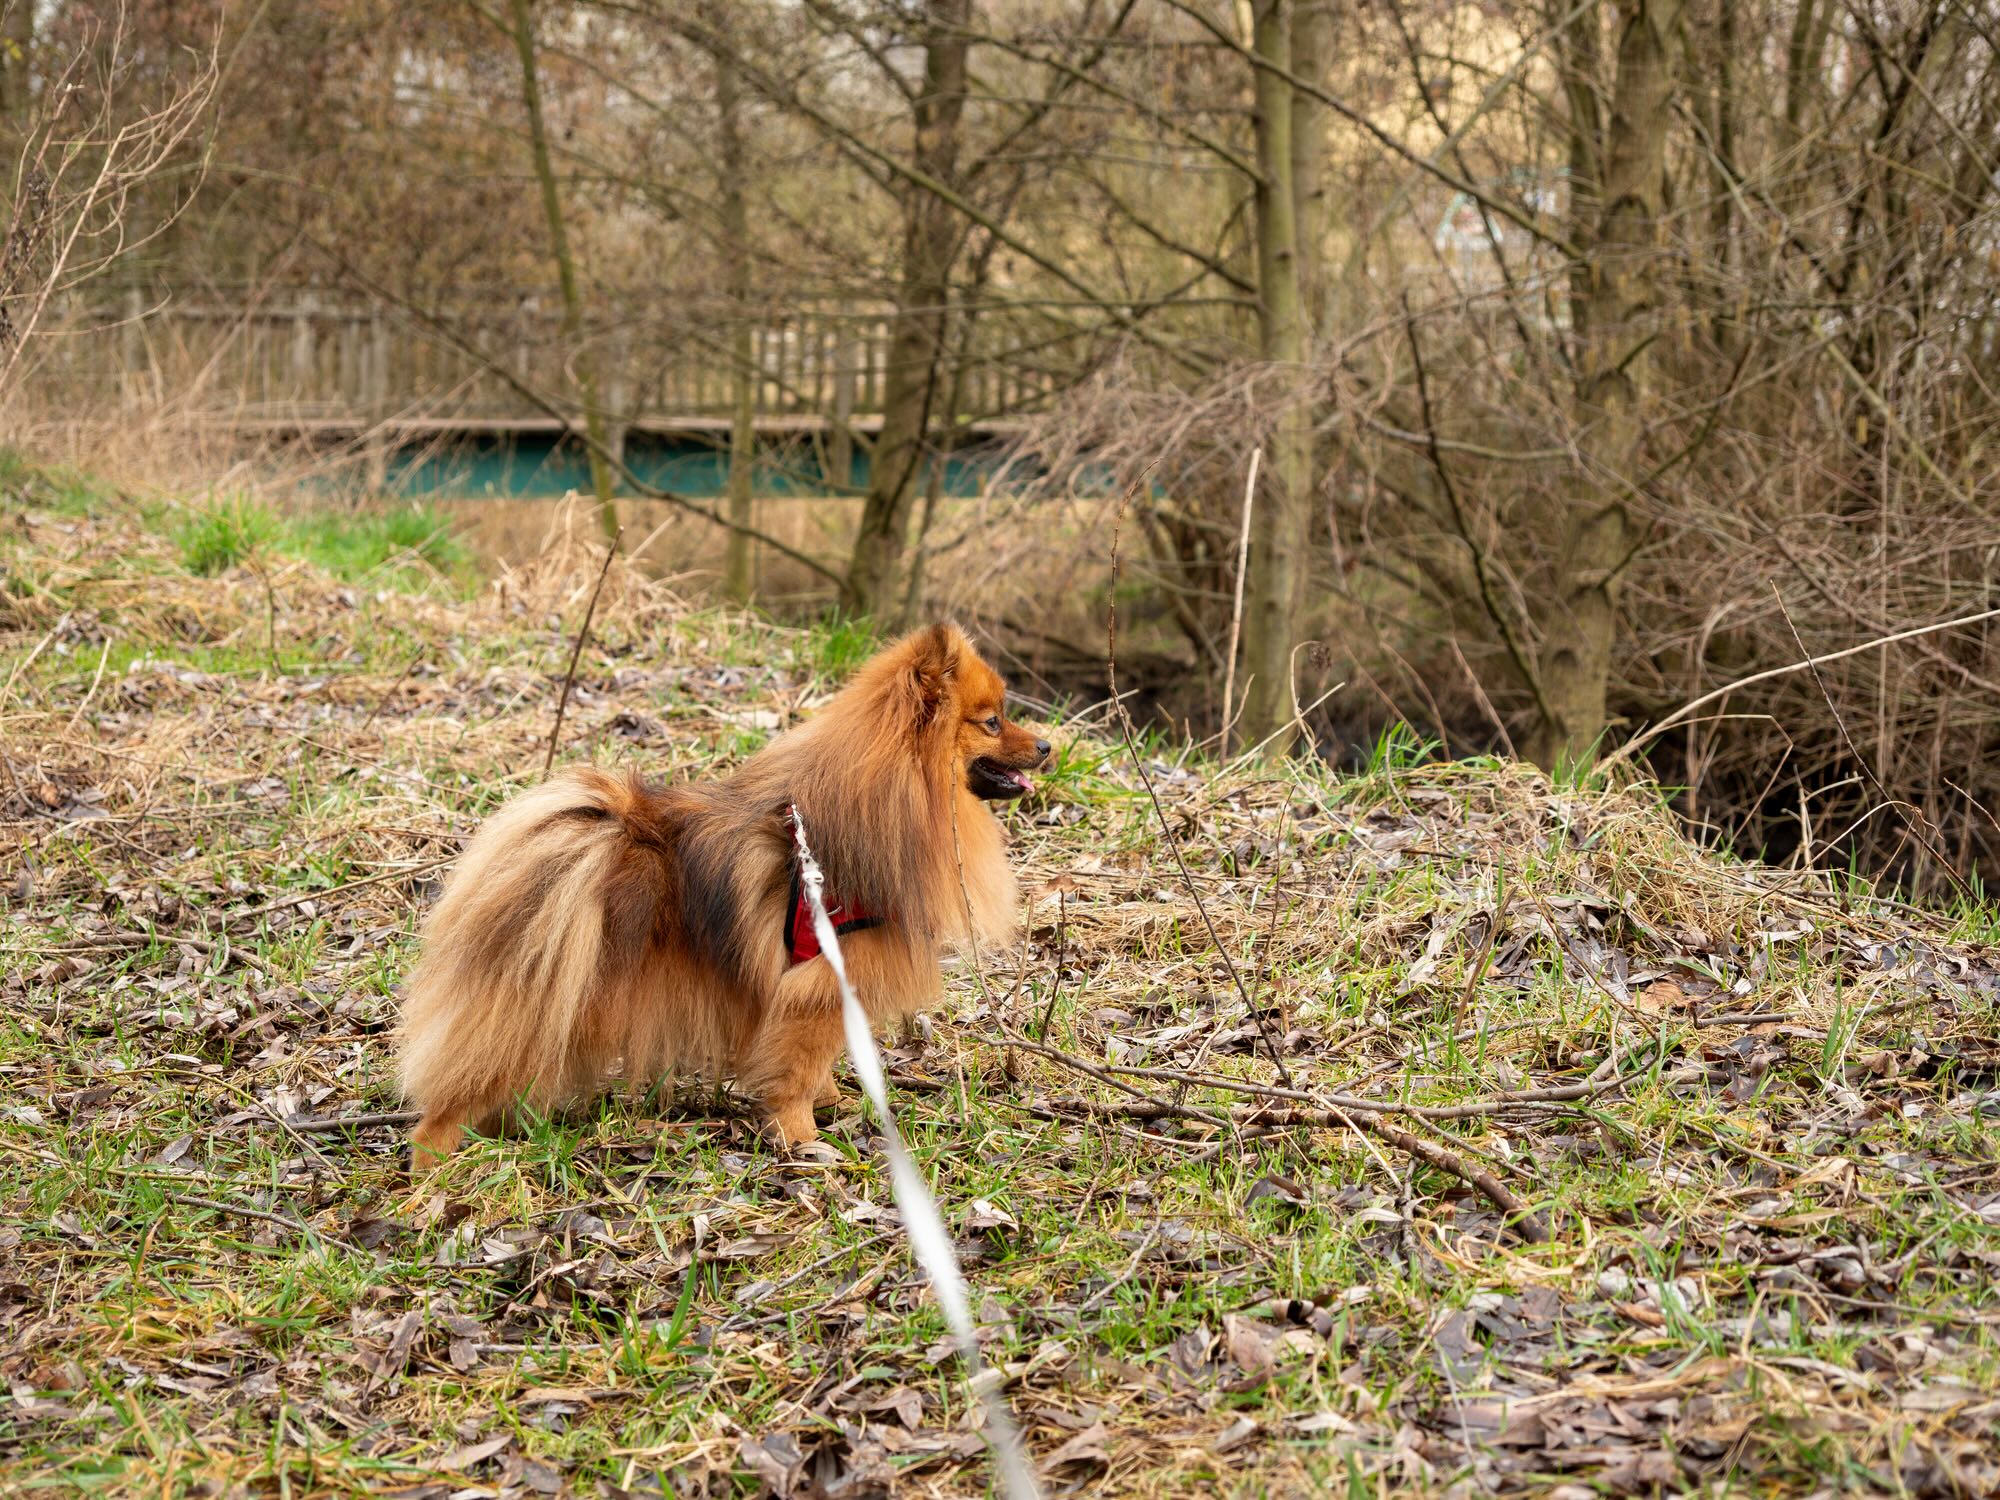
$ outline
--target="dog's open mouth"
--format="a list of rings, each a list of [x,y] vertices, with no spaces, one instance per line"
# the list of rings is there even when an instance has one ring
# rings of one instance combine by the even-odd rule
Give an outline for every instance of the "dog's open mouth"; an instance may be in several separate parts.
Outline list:
[[[1020,797],[1032,789],[1032,782],[1025,773],[1011,768],[990,757],[981,757],[971,762],[968,768],[968,786],[975,796],[985,800],[1001,800]]]

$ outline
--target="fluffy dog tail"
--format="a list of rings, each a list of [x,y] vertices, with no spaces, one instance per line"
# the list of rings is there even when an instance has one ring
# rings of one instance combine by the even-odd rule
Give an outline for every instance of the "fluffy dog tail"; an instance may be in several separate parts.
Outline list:
[[[407,988],[401,1056],[402,1091],[424,1116],[413,1136],[418,1149],[442,1156],[454,1148],[463,1126],[490,1127],[516,1102],[544,1108],[590,1084],[605,1061],[628,1043],[629,1015],[621,1023],[617,977],[637,968],[666,892],[667,862],[648,793],[635,779],[580,768],[517,797],[486,822],[469,843],[425,927],[423,956]]]

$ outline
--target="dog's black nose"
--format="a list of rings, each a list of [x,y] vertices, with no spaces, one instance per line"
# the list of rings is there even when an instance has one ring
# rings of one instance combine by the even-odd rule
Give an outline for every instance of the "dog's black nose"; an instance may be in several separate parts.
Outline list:
[[[1050,753],[1052,747],[1048,741],[1044,740],[1036,740],[1036,748],[1039,754],[1045,757]]]

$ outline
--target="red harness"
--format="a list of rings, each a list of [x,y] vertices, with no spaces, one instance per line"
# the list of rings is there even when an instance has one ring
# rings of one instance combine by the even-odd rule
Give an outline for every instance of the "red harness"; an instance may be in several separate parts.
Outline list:
[[[822,951],[798,868],[794,865],[785,925],[785,942],[791,965],[798,965],[819,956]],[[883,925],[887,919],[882,916],[866,914],[845,904],[828,901],[827,913],[836,934],[843,937],[854,932]]]

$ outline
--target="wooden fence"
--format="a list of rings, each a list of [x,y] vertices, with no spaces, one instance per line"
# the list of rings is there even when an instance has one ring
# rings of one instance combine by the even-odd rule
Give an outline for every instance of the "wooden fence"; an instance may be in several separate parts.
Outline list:
[[[530,391],[567,410],[575,400],[571,372],[580,355],[595,363],[603,407],[615,426],[635,428],[705,427],[725,423],[733,408],[733,309],[634,306],[598,317],[576,340],[565,340],[553,296],[509,291],[457,299],[421,316],[329,291],[302,289],[134,289],[72,302],[49,320],[27,378],[54,400],[89,407],[174,407],[190,419],[255,429],[350,429],[385,424],[495,430],[553,427],[558,423]],[[756,416],[767,427],[868,426],[883,410],[892,320],[881,306],[830,304],[750,318]],[[996,427],[1043,406],[1057,385],[1062,332],[1015,315],[987,314],[974,320],[955,418]]]

